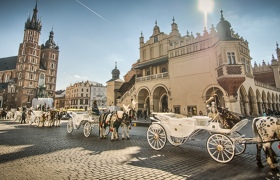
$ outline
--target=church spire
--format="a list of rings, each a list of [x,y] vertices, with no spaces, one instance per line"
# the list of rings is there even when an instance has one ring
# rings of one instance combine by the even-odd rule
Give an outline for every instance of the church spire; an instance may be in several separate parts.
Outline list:
[[[37,0],[36,1],[35,8],[33,10],[33,14],[31,20],[29,16],[25,24],[25,29],[30,29],[34,30],[41,31],[42,25],[41,26],[41,22],[37,17],[38,10],[37,7]]]
[[[117,68],[117,62],[115,62],[115,69],[112,70],[112,79],[114,80],[119,79],[120,73],[120,72]]]

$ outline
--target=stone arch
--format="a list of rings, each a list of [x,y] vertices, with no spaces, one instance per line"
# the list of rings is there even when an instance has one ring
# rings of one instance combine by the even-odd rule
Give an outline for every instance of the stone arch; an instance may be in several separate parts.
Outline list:
[[[159,112],[169,112],[170,111],[168,107],[168,95],[169,94],[165,93],[161,95],[159,105]]]
[[[267,107],[270,112],[272,109],[272,98],[270,92],[267,92]],[[269,111],[268,114],[270,114]]]
[[[278,94],[275,95],[276,107],[276,111],[279,111],[279,98]]]
[[[249,116],[249,112],[248,101],[248,96],[246,91],[243,85],[241,85],[239,91],[240,106],[241,114],[248,116]]]
[[[258,109],[259,114],[263,114],[263,112],[262,103],[263,103],[261,94],[259,90],[257,88],[256,93],[256,97]]]
[[[157,84],[159,85],[156,85],[153,89],[151,94],[152,98],[153,111],[157,112],[161,112],[162,110],[162,108],[168,108],[169,110],[168,103],[169,105],[168,101],[169,99],[168,90],[166,86],[162,84]],[[166,105],[167,103],[167,107],[161,107]],[[164,99],[164,103],[163,101]]]
[[[266,112],[267,110],[267,96],[265,92],[266,91],[262,91],[262,101],[263,103],[262,104],[263,112]]]
[[[149,89],[150,88],[148,88],[144,86],[138,89],[136,101],[138,102],[137,104],[138,108],[136,109],[141,110],[143,111],[146,110],[149,112],[150,112],[150,99],[151,93]]]
[[[225,107],[225,102],[224,97],[225,93],[220,87],[216,86],[209,86],[208,88],[207,86],[207,90],[206,88],[203,95],[203,97],[205,97],[204,101],[206,101],[215,94],[219,95],[218,96],[219,102],[220,100],[220,105],[221,107]]]
[[[271,98],[272,102],[272,110],[275,111],[276,109],[276,102],[275,95],[272,91],[272,98],[271,96],[272,100]]]
[[[251,87],[249,87],[248,94],[249,111],[249,113],[252,117],[252,115],[257,116],[259,113],[257,106],[257,100],[254,92]]]

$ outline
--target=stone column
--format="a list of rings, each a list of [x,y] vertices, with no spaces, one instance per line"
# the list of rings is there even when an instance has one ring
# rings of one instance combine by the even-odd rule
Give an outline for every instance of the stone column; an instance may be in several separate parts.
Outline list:
[[[247,100],[245,103],[244,101],[245,108],[245,112],[246,116],[250,116],[250,112],[249,111],[250,107],[249,106],[249,102]]]
[[[257,103],[255,95],[254,97],[253,95],[251,101],[252,99],[252,116],[258,116],[259,115]]]
[[[261,112],[259,112],[261,116],[263,113],[262,102],[258,102],[258,107],[260,111]]]
[[[150,96],[150,105],[149,110],[150,108],[150,113],[154,112],[154,105],[153,98],[154,97]]]

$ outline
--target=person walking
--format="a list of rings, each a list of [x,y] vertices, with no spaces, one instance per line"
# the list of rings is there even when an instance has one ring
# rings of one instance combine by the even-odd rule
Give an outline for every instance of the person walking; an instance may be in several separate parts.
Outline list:
[[[147,117],[147,110],[144,110],[144,118],[146,121]]]
[[[23,121],[24,123],[25,124],[26,124],[26,120],[25,122],[26,116],[26,111],[24,111],[22,112],[21,125]]]

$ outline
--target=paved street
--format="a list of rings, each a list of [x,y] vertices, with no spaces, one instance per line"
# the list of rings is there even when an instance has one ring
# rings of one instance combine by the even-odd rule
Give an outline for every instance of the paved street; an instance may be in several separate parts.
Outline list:
[[[84,137],[82,129],[74,130],[72,134],[68,134],[66,128],[66,121],[63,121],[61,127],[48,127],[40,128],[23,124],[14,123],[10,120],[0,120],[0,179],[104,179],[239,179],[279,179],[280,175],[276,173],[271,173],[263,155],[263,162],[265,167],[261,169],[256,166],[255,155],[255,145],[248,145],[246,151],[242,154],[234,158],[230,163],[224,164],[214,161],[209,155],[205,146],[208,135],[204,133],[197,136],[192,140],[178,147],[173,146],[168,143],[162,150],[158,151],[153,150],[148,144],[146,137],[146,133],[147,127],[138,126],[132,127],[130,140],[121,140],[112,142],[108,139],[99,139],[97,136],[97,130],[94,130],[92,135],[88,138]],[[251,137],[250,123],[240,131],[246,134],[246,137]],[[275,142],[274,149],[279,156],[279,151]]]

